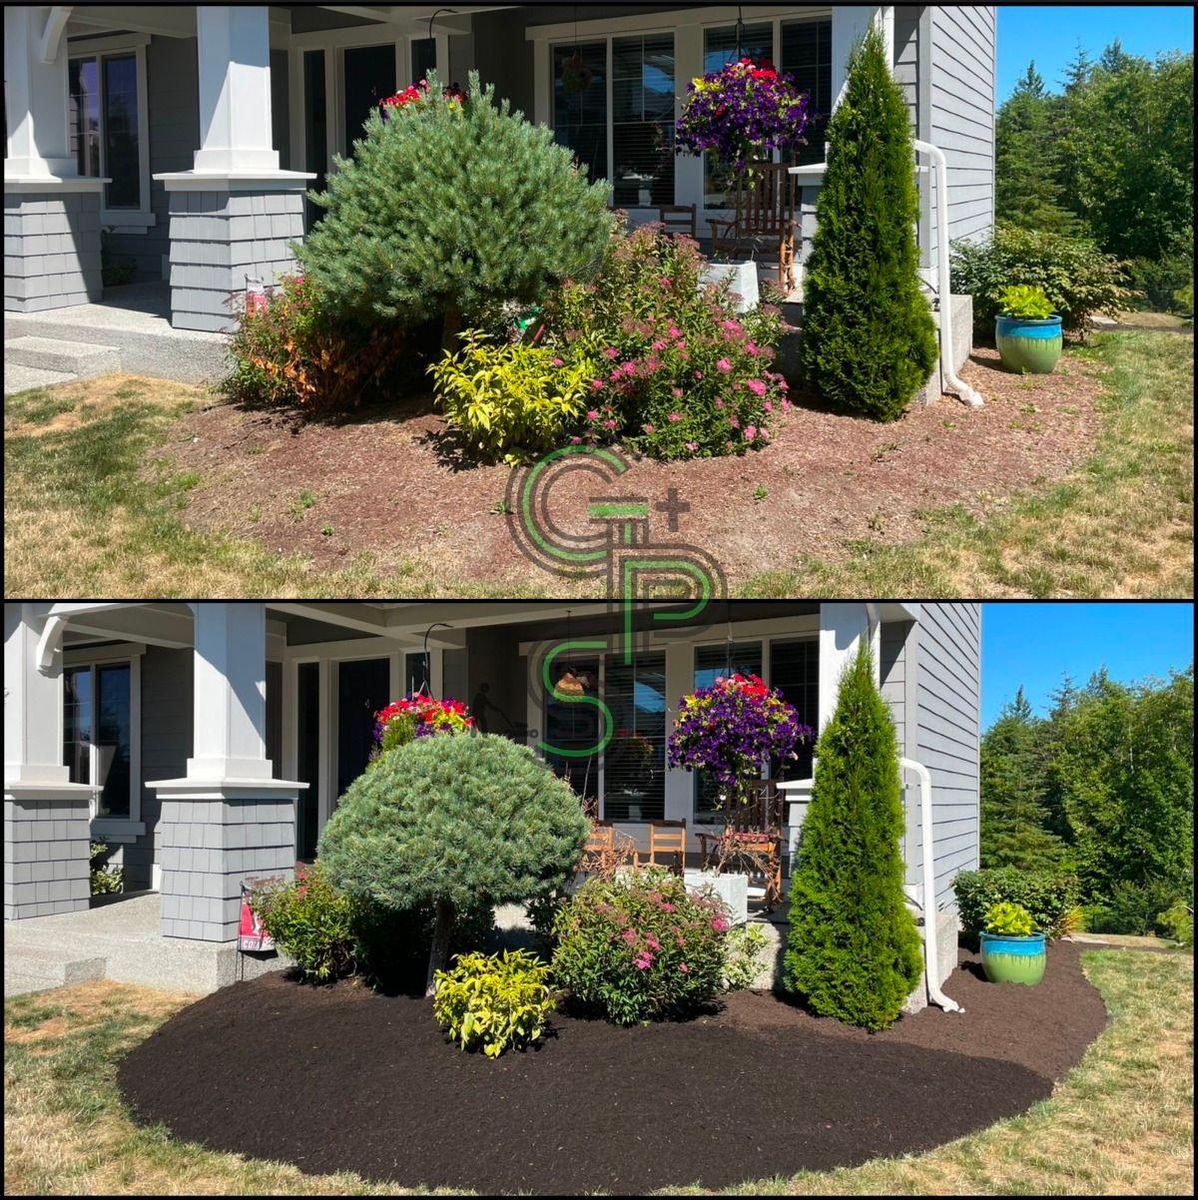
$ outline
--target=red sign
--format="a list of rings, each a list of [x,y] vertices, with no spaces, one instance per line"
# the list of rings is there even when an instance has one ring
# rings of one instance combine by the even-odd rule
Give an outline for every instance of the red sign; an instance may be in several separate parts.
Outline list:
[[[244,880],[241,884],[241,904],[238,945],[240,951],[269,951],[275,948],[274,941],[266,931],[259,917],[253,911],[249,903],[251,889]]]

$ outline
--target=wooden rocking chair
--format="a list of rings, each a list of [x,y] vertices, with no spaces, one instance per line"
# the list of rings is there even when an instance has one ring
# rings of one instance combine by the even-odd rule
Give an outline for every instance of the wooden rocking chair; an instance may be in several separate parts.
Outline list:
[[[729,255],[750,247],[755,253],[762,245],[778,251],[778,284],[788,296],[795,286],[794,266],[796,237],[797,185],[788,164],[765,162],[749,163],[746,171],[737,173],[735,196],[735,217],[731,220],[715,218],[709,220],[714,254]]]
[[[718,833],[700,835],[701,853],[705,866],[719,873],[739,868],[763,878],[765,891],[764,904],[766,911],[771,911],[782,902],[782,851],[783,841],[782,798],[773,782],[764,781],[756,789],[752,802],[745,805],[731,805],[726,812],[726,823]]]

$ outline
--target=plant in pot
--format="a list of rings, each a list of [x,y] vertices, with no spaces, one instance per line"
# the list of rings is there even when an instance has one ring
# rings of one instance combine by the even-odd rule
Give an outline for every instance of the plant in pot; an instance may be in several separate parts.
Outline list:
[[[1059,360],[1063,346],[1062,317],[1052,312],[1052,306],[1042,288],[1035,286],[1012,286],[1004,290],[999,299],[999,313],[996,319],[995,339],[1003,365],[1009,370],[1022,373],[1045,374],[1051,373]]]
[[[1046,932],[1036,930],[1032,916],[1022,905],[1003,902],[994,905],[987,911],[984,930],[980,934],[982,962],[986,977],[992,982],[1010,982],[1032,986],[1041,982],[1046,964]]]

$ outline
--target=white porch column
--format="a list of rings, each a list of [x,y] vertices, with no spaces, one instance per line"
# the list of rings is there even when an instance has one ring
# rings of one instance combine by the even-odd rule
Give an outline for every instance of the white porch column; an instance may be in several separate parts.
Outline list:
[[[45,623],[30,604],[6,604],[4,664],[5,708],[4,861],[5,920],[87,909],[89,902],[89,820],[93,786],[70,783],[68,768],[63,764],[62,733],[63,726],[61,652],[56,649],[46,671],[38,670],[38,643]]]
[[[855,659],[862,637],[868,637],[871,643],[875,681],[880,681],[880,624],[875,605],[866,602],[850,603],[837,602],[820,604],[819,661],[819,724],[817,733],[822,733],[835,711],[841,677],[845,669]]]
[[[151,782],[163,801],[158,831],[163,935],[227,942],[237,937],[242,882],[251,878],[290,876],[295,867],[296,800],[305,783],[272,779],[272,764],[265,754],[266,622],[262,603],[214,603],[195,602],[195,635],[193,749],[184,778]]]
[[[6,133],[6,156],[4,166],[5,220],[5,311],[40,311],[99,299],[101,286],[99,205],[104,179],[79,177],[70,144],[66,39],[63,31],[67,10],[62,7],[9,5],[4,8],[4,45]]]
[[[295,267],[291,244],[302,239],[304,194],[314,174],[280,169],[278,150],[272,144],[269,25],[269,7],[256,5],[196,6],[201,147],[194,154],[193,170],[153,175],[168,191],[170,212],[171,320],[176,328],[219,331],[233,328],[231,300],[244,295],[250,279],[269,287]]]

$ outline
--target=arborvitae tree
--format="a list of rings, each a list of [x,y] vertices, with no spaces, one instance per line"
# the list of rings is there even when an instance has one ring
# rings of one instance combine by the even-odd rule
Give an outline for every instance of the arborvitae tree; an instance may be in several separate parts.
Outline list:
[[[1045,722],[1036,719],[1021,687],[1014,701],[1006,707],[981,740],[981,865],[986,868],[1014,866],[1026,870],[1053,870],[1061,865],[1063,844],[1047,827],[1048,815],[1044,800],[1047,789],[1047,775]]]
[[[803,997],[813,1011],[872,1031],[892,1025],[922,974],[921,938],[904,898],[904,865],[899,843],[905,828],[896,734],[891,714],[874,680],[872,657],[864,643],[842,678],[835,713],[819,740],[812,798],[804,825],[799,864],[791,885],[789,947],[784,960],[784,986]]]
[[[450,936],[456,916],[494,905],[540,898],[557,892],[574,872],[591,828],[573,791],[526,747],[499,735],[424,737],[387,752],[350,786],[327,824],[320,841],[319,854],[334,885],[354,899],[379,910],[399,912],[431,904],[437,912],[426,987],[433,992],[435,971],[446,966]]]
[[[1061,165],[1055,117],[1058,100],[1048,95],[1033,62],[1010,96],[999,109],[996,120],[996,214],[999,220],[1027,229],[1069,234],[1078,232],[1078,219],[1063,205],[1063,189],[1059,180]]]
[[[806,380],[829,400],[881,420],[896,420],[928,380],[938,352],[930,306],[920,289],[916,237],[919,203],[908,108],[889,68],[880,32],[873,28],[850,56],[845,94],[828,125],[828,166],[817,204],[817,227],[805,276],[801,359]]]
[[[537,301],[559,280],[588,277],[600,264],[611,231],[607,183],[589,184],[567,149],[554,143],[552,131],[495,102],[493,87],[480,88],[477,72],[471,72],[466,100],[446,97],[432,72],[426,97],[370,114],[350,160],[339,159],[326,192],[311,197],[326,213],[297,251],[304,269],[334,308],[368,322],[382,317],[410,327],[443,315],[450,349],[457,349],[453,336],[462,324],[484,315],[506,300]]]

